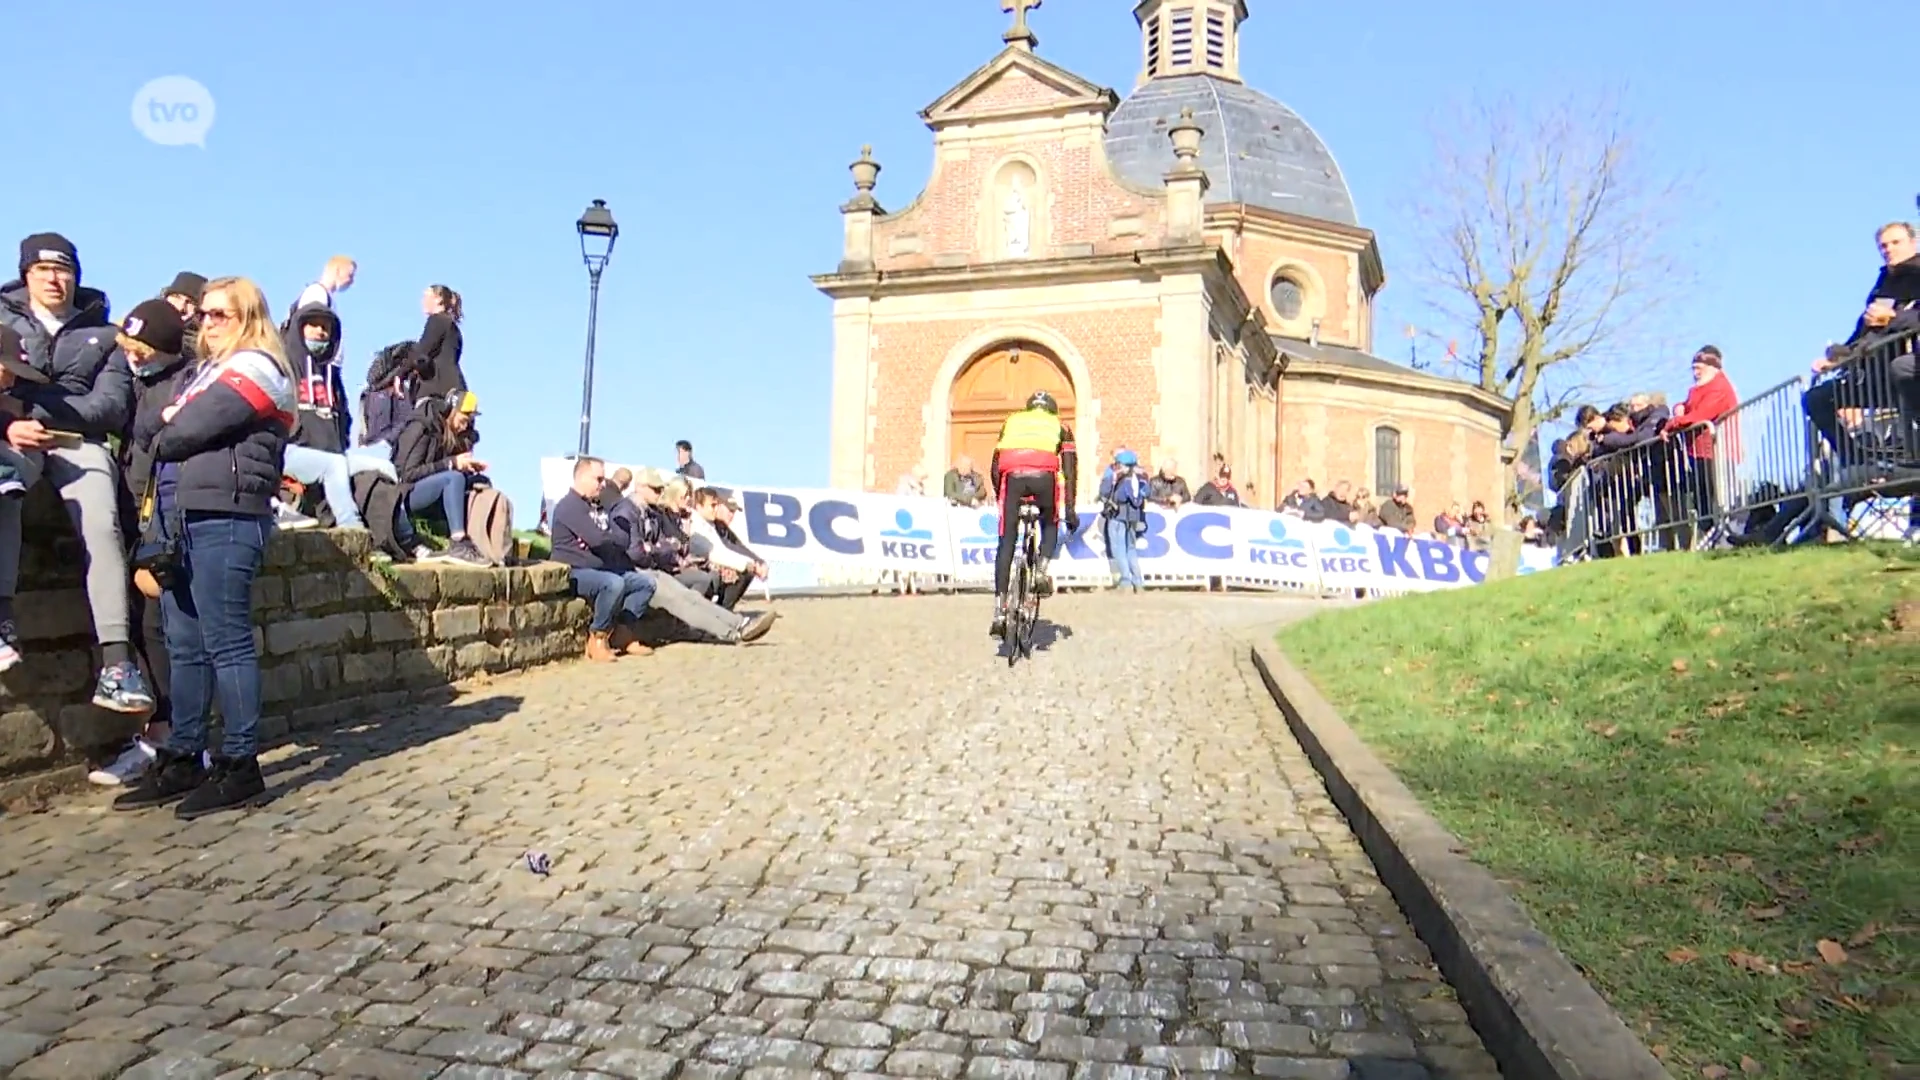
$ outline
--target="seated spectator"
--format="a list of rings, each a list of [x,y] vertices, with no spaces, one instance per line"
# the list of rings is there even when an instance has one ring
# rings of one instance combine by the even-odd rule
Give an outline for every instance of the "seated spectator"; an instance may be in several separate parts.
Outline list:
[[[1320,506],[1316,482],[1309,478],[1303,478],[1296,485],[1295,489],[1285,496],[1276,508],[1276,512],[1294,516],[1311,517],[1315,520],[1323,520],[1325,515]]]
[[[970,456],[963,454],[955,459],[953,466],[945,475],[943,482],[943,497],[956,506],[972,508],[984,505],[992,499],[991,487],[984,476],[977,471]]]
[[[360,444],[370,449],[379,449],[390,458],[399,434],[413,414],[414,386],[405,361],[414,346],[414,341],[392,344],[377,353],[367,372],[366,385],[360,396],[361,425]]]
[[[0,320],[17,334],[24,359],[39,379],[22,381],[11,368],[0,368],[0,389],[20,401],[22,416],[5,418],[4,438],[15,454],[8,459],[24,491],[44,476],[59,491],[86,554],[85,589],[102,660],[92,700],[96,706],[126,715],[146,715],[156,705],[133,655],[130,628],[129,574],[120,522],[115,453],[108,442],[123,431],[133,398],[127,365],[108,363],[116,348],[116,330],[108,321],[109,301],[102,291],[81,286],[81,269],[75,245],[57,233],[29,235],[20,246],[20,279],[0,287]],[[0,672],[22,662],[12,604],[16,589],[22,540],[20,497],[0,497]]]
[[[1708,344],[1696,352],[1691,365],[1694,382],[1685,401],[1675,408],[1665,430],[1669,438],[1677,434],[1686,442],[1683,448],[1671,451],[1677,491],[1690,501],[1696,520],[1704,520],[1717,514],[1719,497],[1713,459],[1717,442],[1713,424],[1738,408],[1737,392],[1724,372],[1721,350]],[[1686,547],[1692,547],[1692,529],[1684,529],[1682,539]]]
[[[707,540],[708,547],[705,555],[718,578],[719,592],[717,599],[723,607],[732,610],[744,596],[755,579],[765,580],[771,575],[768,564],[738,539],[731,527],[735,514],[742,510],[732,491],[723,488],[704,487],[696,494],[694,515],[691,519],[693,538]]]
[[[1460,505],[1456,502],[1450,504],[1447,510],[1435,518],[1433,524],[1433,532],[1437,538],[1450,543],[1462,542],[1465,537],[1465,526]]]
[[[334,312],[323,305],[313,304],[296,310],[285,330],[283,344],[290,362],[296,367],[297,425],[287,444],[283,466],[285,476],[303,485],[321,484],[336,528],[364,529],[353,495],[350,466],[345,451],[350,445],[350,417],[347,412],[345,384],[338,358],[340,323]],[[289,518],[304,518],[296,509],[279,511],[281,527],[289,527]]]
[[[160,413],[177,398],[189,374],[185,351],[185,324],[178,306],[171,301],[149,300],[138,305],[124,318],[116,342],[119,347],[108,363],[127,366],[134,396],[128,423],[122,434],[118,459],[120,482],[120,521],[130,557],[146,537],[158,539],[160,525],[150,510],[155,491],[156,468],[150,444],[133,438],[135,429],[156,433],[161,426]],[[89,781],[103,786],[125,786],[137,781],[156,760],[159,747],[166,744],[171,728],[171,671],[161,614],[160,585],[148,569],[134,570],[129,623],[140,628],[135,650],[149,680],[156,704],[143,729],[110,760],[88,774]],[[193,296],[196,310],[202,281]]]
[[[1158,469],[1149,483],[1148,495],[1149,501],[1166,509],[1177,510],[1180,505],[1194,501],[1187,482],[1178,473],[1178,463],[1173,457],[1161,459]]]
[[[1361,489],[1355,494],[1354,509],[1354,523],[1376,528],[1380,526],[1379,510],[1369,490]]]
[[[1230,467],[1222,455],[1216,454],[1214,458],[1215,468],[1213,478],[1196,493],[1193,500],[1196,505],[1211,506],[1242,506],[1240,494],[1232,482]]]
[[[902,475],[897,483],[895,494],[901,496],[919,497],[925,494],[926,469],[922,466],[917,466]]]
[[[476,396],[469,392],[455,391],[455,400],[433,397],[422,398],[415,413],[400,434],[394,455],[407,513],[438,514],[447,527],[450,544],[445,551],[432,554],[431,559],[475,566],[491,565],[468,537],[466,515],[467,498],[471,479],[486,469],[486,463],[474,457],[464,441],[478,412]]]
[[[1546,530],[1534,516],[1529,515],[1522,518],[1518,527],[1523,543],[1536,546],[1547,547],[1552,546],[1551,538]]]
[[[423,292],[421,306],[427,320],[421,335],[408,354],[406,370],[413,386],[416,401],[432,398],[446,399],[455,391],[464,391],[469,388],[460,364],[463,348],[463,337],[460,325],[463,320],[462,302],[458,293],[444,285],[429,285]]]
[[[693,447],[690,441],[683,439],[676,441],[677,474],[693,480],[706,480],[704,469],[693,457]]]
[[[1352,486],[1350,481],[1342,480],[1335,483],[1331,491],[1319,500],[1324,520],[1343,525],[1351,525],[1355,520],[1355,509],[1351,499]]]
[[[1486,551],[1490,549],[1492,534],[1495,526],[1484,502],[1477,500],[1472,503],[1468,514],[1462,523],[1466,542],[1471,549],[1477,551]]]
[[[1379,526],[1392,529],[1409,534],[1416,529],[1416,517],[1414,509],[1410,503],[1410,492],[1406,486],[1400,485],[1395,488],[1389,501],[1378,508]]]
[[[266,791],[257,756],[261,685],[252,614],[253,584],[264,560],[285,440],[293,425],[296,399],[291,369],[259,288],[244,278],[220,278],[205,286],[201,343],[204,356],[173,403],[160,410],[158,430],[136,426],[134,440],[149,444],[157,469],[155,513],[165,533],[182,547],[165,578],[161,600],[173,682],[172,731],[141,783],[114,801],[115,810],[135,810],[180,801],[175,815],[185,819],[248,805]],[[224,742],[203,769],[211,710],[218,702]]]
[[[658,606],[690,627],[726,643],[749,643],[765,636],[775,616],[769,611],[746,619],[726,611],[694,594],[665,573],[636,567],[628,554],[628,538],[598,502],[605,486],[604,463],[590,457],[576,459],[571,490],[554,507],[551,520],[554,559],[568,565],[576,593],[594,604],[586,655],[589,660],[604,662],[621,655],[645,655],[653,651],[633,637],[633,627],[651,606]]]
[[[1912,226],[1901,221],[1883,226],[1876,238],[1884,262],[1848,341],[1813,363],[1815,377],[1833,372],[1832,377],[1816,383],[1803,394],[1803,408],[1827,445],[1840,455],[1842,464],[1858,464],[1864,456],[1850,431],[1842,431],[1843,404],[1848,412],[1886,407],[1897,411],[1900,425],[1896,438],[1903,444],[1896,456],[1909,465],[1920,452],[1920,438],[1914,430],[1920,423],[1920,379],[1912,350],[1897,356],[1867,355],[1863,346],[1880,336],[1896,334],[1920,327],[1920,253]]]

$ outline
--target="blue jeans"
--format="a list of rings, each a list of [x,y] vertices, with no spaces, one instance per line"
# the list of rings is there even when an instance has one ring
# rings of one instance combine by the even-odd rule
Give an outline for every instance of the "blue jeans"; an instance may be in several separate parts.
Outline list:
[[[1105,523],[1105,535],[1110,565],[1119,578],[1119,584],[1125,586],[1142,587],[1144,583],[1141,574],[1138,553],[1135,543],[1134,529],[1131,524],[1114,519],[1108,519]]]
[[[593,608],[591,631],[601,633],[611,631],[616,621],[638,621],[646,612],[657,588],[652,576],[638,571],[619,572],[604,570],[575,568],[569,573],[576,595],[589,600]]]
[[[450,537],[464,537],[466,525],[467,476],[458,470],[447,470],[429,476],[415,483],[406,500],[408,510],[415,513],[425,512],[437,504],[440,508],[448,526]]]
[[[207,748],[207,726],[212,706],[217,702],[224,726],[223,756],[248,757],[257,752],[257,728],[261,711],[261,679],[253,632],[252,587],[274,527],[271,517],[187,515],[180,574],[159,599],[168,656],[172,670],[172,726],[166,748],[182,755],[197,756]]]
[[[303,484],[321,483],[336,525],[342,528],[361,528],[363,524],[354,501],[348,460],[345,456],[290,444],[285,447],[283,470],[285,475]]]

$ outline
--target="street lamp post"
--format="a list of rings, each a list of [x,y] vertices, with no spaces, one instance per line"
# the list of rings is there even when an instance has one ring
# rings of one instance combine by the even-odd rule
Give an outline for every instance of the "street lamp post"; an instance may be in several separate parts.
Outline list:
[[[583,378],[583,395],[578,454],[583,457],[589,454],[598,299],[601,277],[618,235],[618,228],[604,200],[595,199],[577,222],[583,258],[590,276],[590,304]]]

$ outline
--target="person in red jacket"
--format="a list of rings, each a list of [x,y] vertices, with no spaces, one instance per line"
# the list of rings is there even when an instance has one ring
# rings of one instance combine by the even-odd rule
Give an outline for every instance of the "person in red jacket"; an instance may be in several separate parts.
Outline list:
[[[1692,360],[1693,387],[1665,425],[1665,436],[1683,432],[1688,452],[1672,457],[1677,490],[1691,493],[1696,521],[1708,519],[1718,511],[1718,489],[1715,465],[1716,449],[1730,466],[1738,457],[1738,430],[1730,416],[1738,406],[1737,393],[1723,369],[1723,355],[1716,346],[1707,345],[1698,350]]]

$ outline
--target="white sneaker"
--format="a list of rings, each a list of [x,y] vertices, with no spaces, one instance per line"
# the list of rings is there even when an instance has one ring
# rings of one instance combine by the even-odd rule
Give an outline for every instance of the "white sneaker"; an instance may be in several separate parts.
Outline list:
[[[434,561],[437,552],[432,548],[424,544],[420,544],[415,547],[413,551],[413,557],[416,562]]]
[[[275,527],[280,530],[298,530],[315,528],[319,523],[317,519],[300,513],[283,503],[275,501]]]
[[[144,739],[137,739],[111,763],[89,773],[88,780],[92,783],[103,786],[124,786],[139,778],[149,767],[156,758],[156,750]]]

